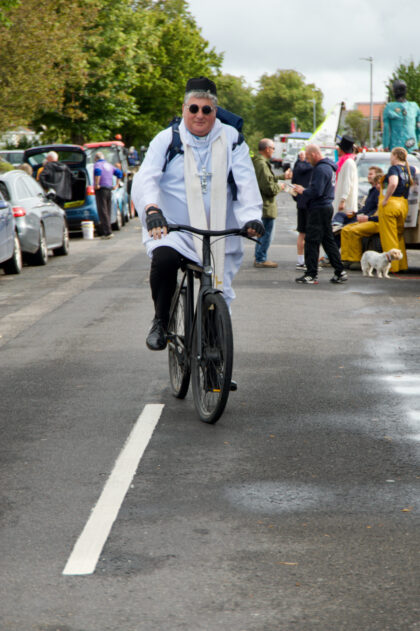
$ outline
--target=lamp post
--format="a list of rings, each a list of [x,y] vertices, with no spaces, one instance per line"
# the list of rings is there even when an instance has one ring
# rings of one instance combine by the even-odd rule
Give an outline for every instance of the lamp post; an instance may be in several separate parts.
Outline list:
[[[314,97],[313,99],[308,99],[310,100],[308,101],[313,103],[313,131],[315,134],[316,128],[316,100]]]
[[[370,147],[373,148],[373,57],[371,56],[366,58],[359,58],[362,60],[367,60],[370,64],[370,119],[369,123],[370,137]]]

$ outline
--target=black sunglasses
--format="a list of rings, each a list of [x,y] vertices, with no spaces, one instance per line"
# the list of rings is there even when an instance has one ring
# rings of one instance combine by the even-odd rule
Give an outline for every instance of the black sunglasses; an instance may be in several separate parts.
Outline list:
[[[208,115],[215,109],[209,105],[205,105],[201,107],[199,105],[195,104],[191,104],[186,106],[190,113],[195,114],[201,109],[201,110],[204,115]]]

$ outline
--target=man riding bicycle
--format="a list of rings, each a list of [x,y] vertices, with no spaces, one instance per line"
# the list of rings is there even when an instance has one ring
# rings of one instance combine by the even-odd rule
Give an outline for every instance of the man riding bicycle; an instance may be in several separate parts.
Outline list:
[[[244,227],[249,237],[263,236],[264,228],[261,222],[262,201],[247,145],[233,126],[224,124],[216,118],[217,106],[217,91],[214,82],[204,77],[190,79],[187,83],[179,131],[182,149],[168,162],[168,150],[173,140],[173,129],[169,127],[158,134],[152,141],[139,171],[134,177],[131,196],[143,224],[143,240],[151,260],[150,285],[155,308],[155,316],[145,344],[152,350],[162,350],[167,346],[166,333],[171,302],[176,286],[178,269],[187,261],[201,263],[201,242],[189,232],[167,232],[167,223],[190,225],[197,228],[219,230]],[[231,236],[214,244],[216,286],[221,289],[228,304],[235,298],[231,283],[242,262],[243,250],[241,237]],[[227,180],[233,177],[236,187],[236,196]]]

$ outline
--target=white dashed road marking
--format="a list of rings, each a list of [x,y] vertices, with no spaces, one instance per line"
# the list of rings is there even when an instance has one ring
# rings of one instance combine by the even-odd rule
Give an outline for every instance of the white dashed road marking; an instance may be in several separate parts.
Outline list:
[[[160,404],[150,404],[145,406],[115,464],[112,472],[93,511],[76,543],[63,571],[63,575],[81,575],[92,574],[95,570],[97,562],[107,539],[143,454],[150,440],[161,415],[164,405]]]

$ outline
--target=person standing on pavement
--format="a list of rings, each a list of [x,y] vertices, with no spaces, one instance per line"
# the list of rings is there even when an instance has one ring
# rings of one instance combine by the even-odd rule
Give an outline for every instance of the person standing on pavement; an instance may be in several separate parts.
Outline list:
[[[73,177],[70,168],[65,164],[58,162],[59,155],[54,150],[47,153],[39,178],[39,181],[45,191],[52,189],[54,190],[56,195],[55,200],[57,204],[64,208],[64,204],[72,199],[72,185]]]
[[[118,187],[123,175],[122,171],[106,161],[103,152],[97,152],[95,156],[94,173],[94,184],[96,201],[102,232],[103,239],[109,239],[113,237],[111,225],[112,190]],[[117,179],[116,183],[114,187],[114,175]]]
[[[323,247],[335,271],[334,275],[329,281],[333,283],[342,283],[349,280],[342,264],[338,248],[333,235],[331,223],[333,212],[333,207],[336,165],[329,158],[324,158],[318,145],[311,144],[306,147],[306,156],[313,168],[311,181],[307,189],[300,185],[294,185],[295,190],[302,195],[302,199],[307,204],[308,213],[305,242],[305,262],[308,270],[304,275],[296,279],[297,284],[318,284],[318,264],[320,244]]]
[[[265,229],[265,233],[258,241],[255,248],[255,257],[254,266],[258,268],[276,268],[278,264],[267,259],[267,252],[274,236],[275,222],[278,212],[276,198],[281,189],[273,172],[270,164],[270,160],[275,150],[274,142],[270,139],[265,138],[260,140],[258,147],[258,154],[252,157],[253,162],[258,184],[263,202],[263,207],[262,222]]]
[[[391,152],[390,160],[391,165],[383,180],[378,206],[379,231],[382,248],[384,253],[396,247],[401,250],[404,257],[400,260],[392,260],[391,265],[391,271],[395,273],[407,270],[408,266],[404,235],[404,224],[409,210],[408,203],[409,188],[413,185],[416,168],[408,163],[407,150],[403,147],[394,147]]]
[[[333,224],[337,215],[337,222],[341,226],[354,221],[358,208],[358,175],[355,161],[354,146],[354,140],[348,136],[343,135],[338,145],[338,152],[339,158],[337,166],[335,191],[334,196],[334,211]]]
[[[304,250],[306,229],[307,217],[307,210],[306,203],[303,199],[301,194],[296,194],[295,199],[297,207],[297,229],[298,233],[297,244],[297,260],[296,269],[305,271],[306,269],[304,257]],[[293,168],[292,178],[291,182],[302,186],[305,188],[309,185],[312,174],[313,166],[307,161],[305,149],[298,153],[298,158]]]

